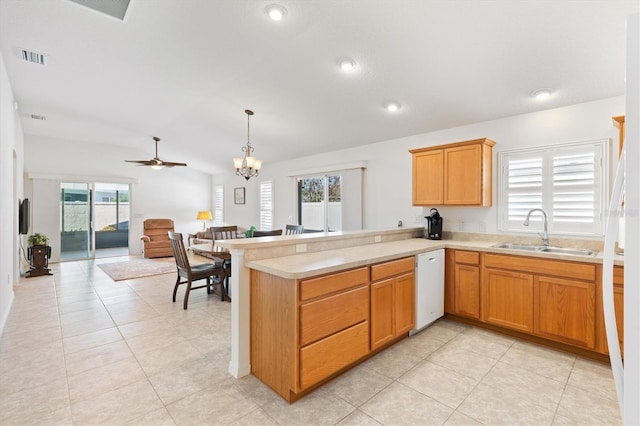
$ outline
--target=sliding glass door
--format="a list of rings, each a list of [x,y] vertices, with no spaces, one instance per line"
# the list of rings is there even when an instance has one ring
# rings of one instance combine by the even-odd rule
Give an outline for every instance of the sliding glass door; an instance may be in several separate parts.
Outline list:
[[[342,230],[342,209],[341,186],[341,175],[324,175],[298,179],[298,222],[304,226],[305,232],[329,232]]]
[[[129,184],[99,183],[61,183],[60,189],[61,195],[60,206],[61,260],[84,259],[84,258],[129,255]]]

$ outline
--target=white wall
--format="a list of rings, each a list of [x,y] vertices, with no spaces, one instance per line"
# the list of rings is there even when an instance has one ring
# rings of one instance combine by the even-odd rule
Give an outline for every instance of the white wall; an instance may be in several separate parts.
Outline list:
[[[23,137],[18,113],[14,108],[14,99],[12,90],[8,79],[2,54],[0,52],[0,254],[0,333],[3,329],[14,297],[13,286],[19,279],[19,265],[20,261],[17,212],[18,200],[23,198]]]
[[[424,225],[423,216],[430,210],[411,206],[411,155],[409,149],[430,146],[486,137],[495,141],[494,154],[493,207],[437,207],[444,218],[444,229],[450,231],[479,232],[497,233],[497,153],[503,150],[601,138],[613,139],[612,162],[617,155],[617,129],[613,127],[611,116],[624,115],[624,96],[607,99],[534,113],[521,115],[393,140],[281,162],[265,162],[259,178],[252,179],[247,186],[247,201],[253,201],[257,195],[256,185],[259,180],[273,180],[275,204],[274,220],[275,228],[290,222],[290,217],[296,218],[295,181],[288,176],[288,172],[302,168],[311,168],[365,160],[368,167],[364,170],[363,197],[363,228],[368,229],[394,227],[401,219],[406,226]],[[225,209],[225,222],[257,223],[257,207],[250,207],[248,203],[245,209]],[[225,190],[240,177],[229,175],[214,176],[216,183],[225,183]]]
[[[60,181],[71,182],[95,181],[100,182],[133,182],[131,192],[130,249],[132,254],[140,254],[142,249],[139,237],[142,233],[142,221],[147,218],[170,218],[174,220],[176,231],[185,234],[201,230],[202,222],[196,220],[196,213],[201,210],[212,210],[212,180],[210,175],[188,168],[178,167],[154,171],[149,167],[140,167],[130,163],[124,163],[125,159],[147,158],[150,154],[118,146],[89,143],[26,135],[24,170],[28,177],[36,177],[25,181],[25,193],[32,195],[32,232],[42,232],[50,237],[52,248],[52,263],[59,259],[60,224],[59,185]]]

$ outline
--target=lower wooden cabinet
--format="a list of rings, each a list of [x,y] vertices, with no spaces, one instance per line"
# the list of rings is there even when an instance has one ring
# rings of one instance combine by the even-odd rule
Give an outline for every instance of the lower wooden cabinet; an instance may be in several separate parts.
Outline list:
[[[554,277],[536,276],[534,284],[534,333],[540,336],[589,349],[595,349],[595,310],[596,288],[595,283]]]
[[[621,354],[624,354],[624,327],[623,323],[624,317],[624,268],[620,266],[616,266],[613,270],[613,297],[619,345]],[[599,352],[609,354],[606,331],[604,321],[604,315],[600,306],[597,306],[597,321],[598,325],[596,331],[596,339]],[[602,305],[602,294],[598,294],[597,304]]]
[[[480,319],[480,257],[478,252],[457,250],[454,252],[453,295],[453,313],[463,316],[475,319]]]
[[[251,270],[251,335],[250,348],[252,373],[288,401],[294,401],[311,388],[361,360],[372,351],[392,342],[414,327],[414,257],[401,259],[302,280],[287,279],[255,270]]]
[[[600,267],[590,263],[484,252],[483,253],[461,250],[448,250],[446,257],[447,262],[445,294],[445,304],[448,313],[475,319],[482,322],[601,353],[606,346],[601,311],[597,303],[601,303],[600,286]],[[619,330],[622,330],[622,307],[623,303],[622,268],[615,268],[614,295]]]
[[[414,257],[372,266],[372,279],[379,279],[379,280],[371,284],[371,349],[374,350],[384,345],[412,329],[415,323],[414,312],[415,306]],[[380,279],[388,276],[392,277]]]
[[[482,283],[482,320],[488,323],[528,333],[533,333],[534,279],[532,274],[485,268],[483,272]]]

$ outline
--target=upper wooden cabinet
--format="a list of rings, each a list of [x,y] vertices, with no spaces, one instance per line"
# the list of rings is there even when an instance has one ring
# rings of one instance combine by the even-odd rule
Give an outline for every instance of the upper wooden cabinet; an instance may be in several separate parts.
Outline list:
[[[625,131],[625,116],[614,116],[616,117],[612,117],[614,126],[619,129],[619,155],[620,155],[624,143]]]
[[[449,205],[492,206],[492,148],[496,142],[485,138],[450,144],[411,150],[412,156],[413,174],[412,178],[413,184],[412,201],[415,206]]]

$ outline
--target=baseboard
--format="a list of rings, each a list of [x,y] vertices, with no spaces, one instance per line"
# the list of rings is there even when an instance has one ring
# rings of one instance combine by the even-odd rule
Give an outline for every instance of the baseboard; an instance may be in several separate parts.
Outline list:
[[[4,311],[4,315],[0,319],[0,335],[2,335],[5,326],[10,312],[12,307],[13,302],[15,298],[14,292],[12,290],[10,294],[10,299],[5,312]]]

